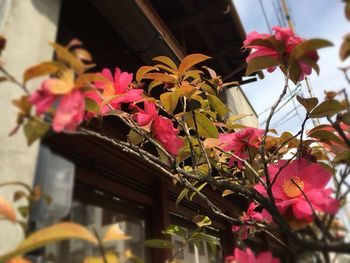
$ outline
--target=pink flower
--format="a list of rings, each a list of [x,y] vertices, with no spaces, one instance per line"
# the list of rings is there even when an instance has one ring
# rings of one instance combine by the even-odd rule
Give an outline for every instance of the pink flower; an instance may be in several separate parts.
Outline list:
[[[272,218],[270,214],[264,209],[260,212],[255,211],[255,210],[259,205],[252,201],[248,207],[247,212],[243,212],[243,216],[242,214],[241,219],[243,222],[252,221],[250,220],[258,221],[263,222],[261,221],[269,222],[267,223],[272,222]],[[245,240],[248,236],[248,232],[255,227],[248,225],[243,225],[241,226],[232,226],[232,231],[236,232],[241,230],[241,238]]]
[[[267,251],[259,254],[257,258],[249,247],[248,249],[247,247],[246,251],[235,248],[234,253],[234,255],[228,256],[225,259],[225,263],[278,263],[281,261],[277,258],[274,258],[271,252]]]
[[[304,219],[310,222],[313,220],[313,213],[311,208],[301,191],[302,190],[309,200],[313,208],[317,211],[335,214],[339,208],[339,201],[331,197],[332,192],[331,188],[324,189],[332,176],[330,172],[317,163],[311,163],[303,158],[291,162],[280,172],[272,188],[272,192],[278,209],[283,214],[288,210],[286,209],[291,208],[295,218],[299,220]],[[287,161],[281,160],[274,164],[269,165],[268,170],[272,181],[278,172],[280,167],[283,167]],[[254,188],[263,195],[267,196],[265,189],[260,183]]]
[[[76,130],[77,127],[83,120],[85,108],[85,98],[83,93],[76,89],[69,93],[63,96],[58,106],[54,117],[52,126],[54,131],[59,132],[63,130],[67,130],[72,131]]]
[[[35,105],[36,109],[36,115],[40,115],[48,111],[51,106],[57,101],[58,102],[52,125],[54,131],[59,132],[65,129],[72,131],[76,129],[79,124],[83,121],[83,119],[85,108],[85,98],[83,92],[77,89],[73,89],[71,92],[64,95],[58,95],[51,93],[50,86],[55,83],[55,79],[48,79],[43,81],[40,88],[36,91],[30,96],[29,101],[31,104]]]
[[[40,89],[36,90],[29,98],[29,103],[35,105],[36,109],[36,115],[40,115],[44,113],[49,109],[56,99],[56,96],[50,92],[50,87],[53,83],[53,79],[47,79],[42,82]]]
[[[134,106],[140,111],[136,114],[135,119],[138,124],[148,130],[152,131],[156,140],[160,142],[168,152],[174,155],[177,155],[184,144],[183,140],[178,137],[179,130],[173,127],[173,122],[169,119],[158,115],[155,104],[144,100],[144,109],[138,108],[140,107]]]
[[[249,48],[253,50],[246,59],[248,64],[253,58],[268,56],[280,61],[288,61],[290,55],[296,46],[305,40],[297,36],[293,33],[291,29],[287,28],[283,28],[278,26],[271,28],[275,31],[275,35],[265,34],[260,34],[255,31],[248,34],[246,39],[243,44],[245,48]],[[272,37],[283,44],[283,52],[278,51],[272,46],[270,47],[252,43],[255,40],[262,40],[270,38]],[[304,79],[305,75],[310,75],[312,71],[311,66],[300,60],[298,62],[301,69],[300,80]],[[316,51],[313,51],[306,54],[308,58],[317,63],[318,58],[319,58]],[[268,72],[273,72],[276,67],[267,68]]]
[[[95,85],[96,88],[101,90],[104,99],[110,99],[109,104],[113,109],[120,109],[122,103],[129,103],[138,101],[142,99],[143,89],[133,89],[129,88],[133,76],[131,73],[123,72],[117,67],[113,78],[112,73],[109,69],[102,69],[101,75],[105,77],[107,81],[105,82],[96,82]],[[104,101],[99,94],[95,91],[91,91],[87,92],[86,96],[95,101],[99,105]],[[106,114],[110,109],[109,105],[104,105],[100,111],[101,115]],[[96,114],[89,113],[87,117],[90,118]]]
[[[232,151],[236,155],[242,159],[249,159],[249,147],[256,148],[260,146],[261,142],[261,138],[264,132],[264,131],[259,129],[253,128],[246,128],[242,130],[234,133],[226,134],[219,134],[220,146],[223,150],[228,151]],[[237,158],[232,156],[229,161],[229,166],[233,166],[235,161],[237,161],[238,168],[242,169],[242,161]]]

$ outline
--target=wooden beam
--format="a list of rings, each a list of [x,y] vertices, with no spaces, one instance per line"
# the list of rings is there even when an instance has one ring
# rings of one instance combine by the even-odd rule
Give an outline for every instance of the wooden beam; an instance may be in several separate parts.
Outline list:
[[[177,57],[181,60],[185,57],[185,55],[176,39],[162,20],[158,15],[157,13],[152,7],[147,0],[135,0],[135,2],[140,9],[153,25]]]

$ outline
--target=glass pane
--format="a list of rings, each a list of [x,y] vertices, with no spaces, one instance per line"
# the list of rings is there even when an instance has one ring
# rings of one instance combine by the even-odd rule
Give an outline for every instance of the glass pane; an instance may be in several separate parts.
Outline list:
[[[108,242],[105,246],[106,251],[112,250],[122,257],[125,251],[129,249],[136,255],[142,259],[146,260],[145,250],[143,246],[140,246],[140,242],[145,239],[145,220],[128,215],[120,211],[114,211],[96,206],[83,204],[77,201],[74,201],[70,215],[64,220],[78,223],[84,225],[93,233],[95,228],[101,237],[103,237],[108,228],[113,224],[117,223],[122,231],[127,235],[133,237],[129,240]],[[70,262],[75,263],[79,263],[83,262],[84,258],[88,256],[101,256],[99,249],[83,241],[77,240],[70,240],[51,245],[47,249],[46,254],[56,262],[60,262],[65,263]]]

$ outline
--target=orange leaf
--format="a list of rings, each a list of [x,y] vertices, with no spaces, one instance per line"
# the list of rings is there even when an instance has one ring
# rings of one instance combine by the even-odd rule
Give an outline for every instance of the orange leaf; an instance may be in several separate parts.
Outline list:
[[[159,56],[152,59],[155,61],[157,61],[162,63],[170,67],[171,69],[176,70],[177,70],[177,66],[176,65],[169,57],[163,56]]]
[[[136,80],[139,84],[140,83],[144,76],[144,75],[153,70],[157,70],[157,68],[156,67],[148,66],[144,66],[140,67],[137,71],[136,76]]]
[[[60,70],[64,68],[64,66],[58,62],[48,61],[49,62],[44,62],[29,68],[24,72],[23,78],[23,82],[25,83],[31,79],[42,76],[55,73]]]
[[[0,215],[4,216],[7,219],[13,222],[15,222],[16,221],[16,217],[15,212],[13,208],[9,202],[4,199],[0,197]]]
[[[13,258],[7,261],[6,263],[30,263],[32,262],[20,256]]]
[[[181,63],[178,70],[178,75],[179,77],[183,76],[186,71],[193,66],[210,58],[210,57],[207,56],[202,54],[192,54],[187,56],[186,56]]]
[[[84,64],[74,55],[66,48],[58,44],[54,43],[50,43],[53,47],[55,49],[58,60],[62,61],[66,63],[72,67],[77,73],[81,74],[84,70]]]
[[[150,79],[157,80],[165,82],[174,83],[176,81],[176,77],[174,76],[161,73],[148,73],[143,76],[143,79]]]
[[[86,50],[81,48],[76,48],[78,49],[74,49],[73,52],[78,59],[88,61],[92,61],[92,57],[90,53]]]

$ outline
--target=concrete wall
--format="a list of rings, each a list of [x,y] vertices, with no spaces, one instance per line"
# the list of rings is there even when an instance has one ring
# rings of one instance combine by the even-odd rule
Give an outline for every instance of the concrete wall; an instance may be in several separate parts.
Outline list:
[[[1,34],[7,38],[7,46],[0,59],[5,63],[5,68],[14,75],[17,79],[21,80],[23,72],[27,67],[52,58],[53,52],[52,48],[48,44],[49,41],[55,41],[56,37],[59,14],[60,0],[0,0],[0,28]],[[12,137],[8,137],[8,133],[15,126],[17,109],[11,104],[11,100],[18,98],[23,94],[20,88],[10,83],[0,83],[0,183],[8,181],[20,181],[32,185],[33,181],[38,150],[38,142],[28,148],[22,130]],[[1,254],[17,245],[23,237],[23,232],[20,226],[9,223],[4,221],[0,221],[0,254]],[[12,201],[14,191],[19,187],[0,187],[0,196]],[[38,81],[29,82],[28,88],[32,90],[38,86]],[[24,205],[20,203],[16,205]]]
[[[259,124],[257,117],[253,109],[249,103],[242,90],[238,87],[234,87],[226,89],[226,98],[225,98],[227,106],[229,107],[232,112],[231,113],[232,115],[243,114],[252,114],[252,116],[249,116],[237,121],[237,123],[248,126],[258,128]]]

